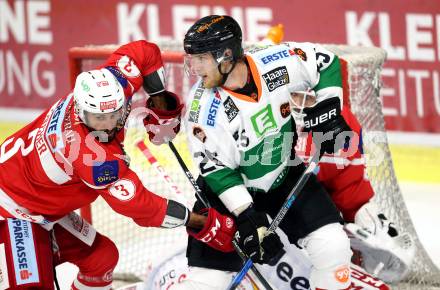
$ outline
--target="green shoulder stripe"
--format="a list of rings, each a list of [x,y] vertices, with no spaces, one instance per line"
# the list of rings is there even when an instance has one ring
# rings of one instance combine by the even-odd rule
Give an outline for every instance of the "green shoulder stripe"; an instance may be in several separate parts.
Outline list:
[[[208,184],[213,192],[218,196],[226,190],[232,187],[237,185],[244,184],[243,180],[239,172],[235,170],[228,168],[223,168],[205,176],[205,179]]]
[[[320,72],[320,79],[318,83],[313,89],[316,91],[329,87],[342,87],[342,80],[340,62],[338,56],[335,55],[335,56],[331,64],[325,69]]]

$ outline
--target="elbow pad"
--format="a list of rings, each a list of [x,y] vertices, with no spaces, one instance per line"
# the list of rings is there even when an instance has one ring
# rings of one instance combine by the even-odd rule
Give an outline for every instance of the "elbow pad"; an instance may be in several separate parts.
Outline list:
[[[186,225],[189,219],[190,212],[188,208],[187,208],[183,205],[173,200],[168,200],[168,204],[166,214],[163,221],[161,225],[161,227],[166,228],[174,228],[179,226]]]
[[[147,94],[152,95],[159,93],[165,90],[165,75],[163,67],[160,67],[159,69],[143,77],[143,87]]]

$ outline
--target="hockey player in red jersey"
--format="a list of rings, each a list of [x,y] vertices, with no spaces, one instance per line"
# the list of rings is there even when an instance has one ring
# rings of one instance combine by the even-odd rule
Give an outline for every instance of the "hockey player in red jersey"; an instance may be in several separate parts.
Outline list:
[[[79,266],[79,272],[72,285],[72,289],[110,289],[112,281],[112,272],[118,261],[118,251],[113,242],[93,229],[94,228],[73,211],[91,203],[100,195],[114,211],[131,218],[140,226],[171,228],[184,225],[201,230],[196,237],[224,251],[232,251],[231,241],[235,228],[231,219],[210,209],[207,217],[193,213],[180,203],[157,196],[144,187],[138,176],[130,169],[123,146],[125,122],[130,111],[131,96],[142,87],[151,96],[147,103],[147,115],[144,119],[144,126],[157,129],[148,131],[151,142],[158,144],[172,139],[179,129],[179,120],[183,105],[177,95],[165,90],[163,66],[159,49],[156,45],[145,41],[136,41],[123,46],[114,52],[100,69],[84,72],[77,77],[74,91],[59,100],[32,122],[5,140],[0,149],[0,289],[26,289],[30,287],[41,289],[54,289],[53,266],[67,261]],[[160,125],[173,124],[172,130],[160,131]]]

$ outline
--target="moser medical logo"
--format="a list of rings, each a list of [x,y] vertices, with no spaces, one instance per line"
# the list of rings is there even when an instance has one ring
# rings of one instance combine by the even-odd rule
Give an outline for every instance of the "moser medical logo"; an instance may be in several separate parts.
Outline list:
[[[253,128],[258,138],[262,136],[268,131],[272,129],[276,129],[277,127],[276,121],[273,115],[272,108],[270,104],[267,105],[267,106],[251,117],[251,121],[253,126]]]
[[[282,66],[274,69],[262,75],[263,78],[268,88],[269,92],[271,92],[280,87],[287,84],[289,81],[289,75],[286,66]]]
[[[13,255],[13,260],[17,285],[23,285],[32,283],[36,283],[40,282],[33,236],[30,222],[18,219],[8,219],[8,224],[10,235],[11,246]]]
[[[200,86],[196,89],[193,100],[191,103],[190,108],[189,117],[189,121],[194,123],[198,123],[198,121],[200,110],[200,100],[203,93],[204,92],[203,83],[201,82]]]

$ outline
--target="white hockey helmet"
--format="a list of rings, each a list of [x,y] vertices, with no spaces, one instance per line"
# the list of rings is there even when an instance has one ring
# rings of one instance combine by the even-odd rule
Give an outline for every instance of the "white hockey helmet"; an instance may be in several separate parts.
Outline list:
[[[117,111],[122,108],[125,111],[125,97],[123,88],[119,82],[111,72],[107,69],[103,68],[103,69],[81,72],[76,79],[74,90],[74,94],[75,108],[76,112],[82,121],[87,124],[87,119],[84,112],[95,113],[111,113]],[[125,112],[121,115],[124,116]]]

